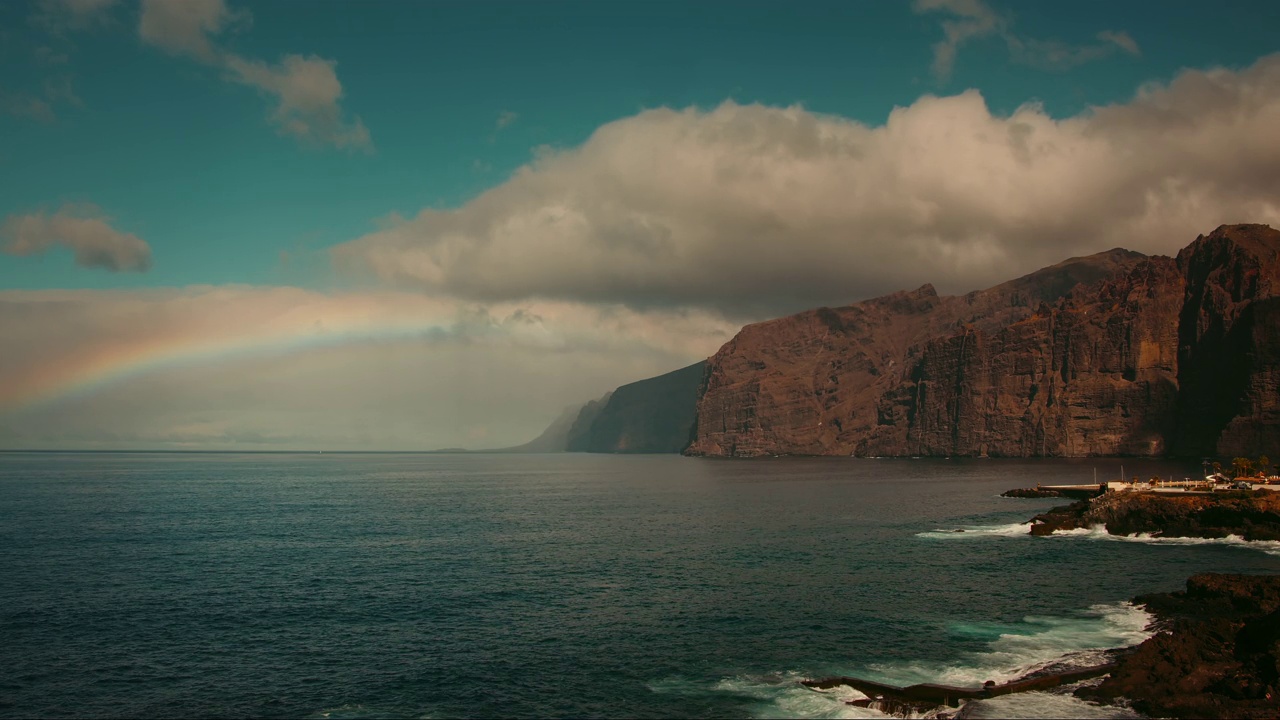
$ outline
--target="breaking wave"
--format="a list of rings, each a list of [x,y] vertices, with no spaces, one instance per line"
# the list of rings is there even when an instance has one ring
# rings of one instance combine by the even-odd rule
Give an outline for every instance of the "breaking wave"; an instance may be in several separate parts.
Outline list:
[[[1280,556],[1280,541],[1249,541],[1238,535],[1231,535],[1221,538],[1167,537],[1160,537],[1145,533],[1130,535],[1114,535],[1107,532],[1105,528],[1096,526],[1091,528],[1059,531],[1053,533],[1052,537],[1082,537],[1092,540],[1098,540],[1122,542],[1132,542],[1157,545],[1182,546],[1209,545],[1219,545],[1258,550],[1274,555]]]
[[[995,536],[1009,537],[1018,536],[1030,536],[1031,522],[996,525],[967,525],[952,529],[936,529],[931,531],[916,533],[917,537],[948,540],[959,540],[974,539]]]
[[[963,717],[967,719],[992,718],[1116,718],[1118,719],[1144,717],[1128,708],[1112,706],[1103,706],[1087,702],[1065,693],[1031,692],[1013,694],[969,704],[965,706]]]
[[[1050,668],[1064,670],[1091,666],[1106,662],[1105,650],[1138,644],[1151,635],[1147,628],[1153,618],[1145,611],[1128,603],[1096,605],[1074,617],[1028,616],[1014,626],[955,624],[950,629],[952,634],[962,636],[994,635],[985,650],[944,662],[919,662],[869,666],[873,679],[898,685],[928,682],[962,686],[979,686],[987,680],[1002,683],[1012,681],[1029,673]]]
[[[1257,550],[1280,557],[1280,541],[1249,541],[1238,535],[1231,535],[1221,538],[1161,537],[1146,533],[1130,535],[1114,535],[1107,532],[1102,526],[1087,528],[1056,531],[1049,536],[1059,538],[1078,537],[1096,540],[1175,546],[1218,545]],[[994,537],[1030,537],[1031,522],[994,525],[966,525],[951,529],[938,529],[916,533],[916,537],[938,540],[970,540]]]
[[[975,687],[990,679],[1001,684],[1037,671],[1062,671],[1105,663],[1107,649],[1135,645],[1150,636],[1151,614],[1128,603],[1096,605],[1071,617],[1029,616],[1014,624],[954,624],[947,630],[955,638],[988,638],[985,650],[963,654],[948,660],[925,660],[897,663],[877,663],[854,666],[840,673],[901,686],[925,682]],[[699,695],[733,695],[745,703],[755,718],[884,718],[888,715],[875,709],[847,705],[848,701],[866,698],[865,694],[844,685],[827,690],[813,690],[799,684],[809,676],[796,671],[727,677],[710,684],[681,679],[670,679],[649,685],[654,692]],[[1023,693],[970,702],[963,707],[963,717],[1130,718],[1139,716],[1123,708],[1099,706],[1079,699],[1064,688],[1060,691]],[[955,708],[940,708],[909,717],[931,718],[940,713],[951,716],[957,712]]]

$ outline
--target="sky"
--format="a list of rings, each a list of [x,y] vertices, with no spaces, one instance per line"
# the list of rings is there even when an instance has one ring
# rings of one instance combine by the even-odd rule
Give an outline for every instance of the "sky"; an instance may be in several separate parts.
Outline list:
[[[945,294],[986,287],[1064,259],[1117,247],[1168,255],[1225,222],[1280,222],[1280,7],[1275,2],[1022,3],[981,0],[874,2],[389,1],[40,0],[0,3],[0,449],[413,450],[514,445],[532,438],[566,407],[710,356],[745,323],[932,283]]]

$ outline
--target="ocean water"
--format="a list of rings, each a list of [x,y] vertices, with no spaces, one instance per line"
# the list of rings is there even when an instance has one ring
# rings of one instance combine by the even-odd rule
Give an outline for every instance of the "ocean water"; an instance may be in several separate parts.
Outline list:
[[[846,705],[854,691],[813,692],[797,684],[801,678],[854,673],[900,684],[932,680],[966,685],[1011,678],[1047,663],[1087,664],[1103,649],[1144,639],[1148,616],[1124,602],[1135,594],[1176,589],[1198,571],[1280,572],[1280,548],[1232,542],[1113,541],[1091,533],[1033,539],[1019,524],[1061,501],[1001,499],[1000,490],[1039,483],[1085,482],[1119,473],[1116,461],[782,459],[737,461],[658,456],[79,454],[0,454],[0,717],[65,716],[90,717],[877,717],[876,711]],[[1091,706],[1059,693],[1033,693],[969,706],[970,717],[1133,717],[1124,710]],[[1128,474],[1193,473],[1199,469],[1128,460]]]

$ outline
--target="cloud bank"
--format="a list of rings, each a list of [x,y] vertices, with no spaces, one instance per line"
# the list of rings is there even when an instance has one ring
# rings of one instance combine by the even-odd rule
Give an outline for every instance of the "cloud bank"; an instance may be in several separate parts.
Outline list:
[[[977,90],[948,97],[924,96],[875,127],[802,109],[725,103],[710,111],[655,109],[602,126],[580,148],[543,152],[503,183],[455,210],[430,209],[333,249],[337,267],[394,285],[481,302],[542,298],[637,307],[688,306],[719,309],[736,317],[757,318],[824,304],[839,304],[933,281],[945,293],[984,287],[1066,258],[1119,246],[1150,253],[1170,253],[1222,223],[1280,221],[1280,55],[1271,55],[1242,70],[1184,71],[1170,83],[1144,86],[1132,100],[1063,119],[1054,119],[1034,104],[1005,117],[993,115]]]
[[[251,24],[249,11],[233,11],[221,0],[143,0],[138,32],[143,41],[171,54],[188,57],[208,65],[221,68],[228,80],[253,87],[272,100],[275,106],[269,117],[281,133],[305,141],[329,145],[342,149],[373,150],[370,133],[358,116],[348,121],[341,106],[344,91],[336,73],[336,62],[311,55],[288,54],[275,65],[233,53],[216,43],[216,37],[231,27]]]
[[[7,240],[2,250],[7,254],[18,256],[41,255],[55,247],[64,247],[72,251],[76,264],[81,267],[105,269],[114,272],[130,271],[143,272],[151,267],[151,250],[149,244],[132,233],[122,232],[111,227],[109,220],[95,207],[66,205],[53,214],[44,212],[9,216],[0,228],[0,236]]]

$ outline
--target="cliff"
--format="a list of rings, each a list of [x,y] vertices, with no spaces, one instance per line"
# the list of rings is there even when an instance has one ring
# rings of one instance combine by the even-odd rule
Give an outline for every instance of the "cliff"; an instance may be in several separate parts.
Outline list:
[[[1155,615],[1162,630],[1121,658],[1107,679],[1095,687],[1082,687],[1075,694],[1103,703],[1125,697],[1136,710],[1150,717],[1195,718],[1275,718],[1280,710],[1280,576],[1203,574],[1190,577],[1185,591],[1143,596],[1133,599]]]
[[[1201,238],[1178,254],[1177,263],[1186,280],[1186,299],[1178,321],[1178,376],[1181,389],[1178,400],[1178,448],[1186,454],[1233,456],[1250,454],[1275,454],[1280,448],[1280,233],[1264,225],[1222,227],[1207,238]]]
[[[481,450],[476,452],[503,453],[549,453],[564,452],[570,441],[576,424],[584,411],[597,400],[582,406],[571,406],[567,408],[535,439],[518,446],[487,450]]]
[[[611,391],[600,398],[586,403],[581,408],[566,434],[564,443],[560,450],[565,451],[588,451],[592,426],[610,400],[613,393]]]
[[[700,362],[675,371],[619,387],[600,401],[585,407],[570,431],[566,447],[568,451],[614,453],[678,453],[688,445],[692,436],[698,392],[706,362]]]
[[[1280,454],[1280,261],[1280,232],[1258,225],[1224,226],[1192,243],[1174,259],[1116,250],[1071,260],[987,290],[941,298],[930,285],[841,308],[823,308],[746,327],[708,361],[690,454],[740,456],[785,454],[884,456],[903,455],[1052,456],[1204,454]]]

